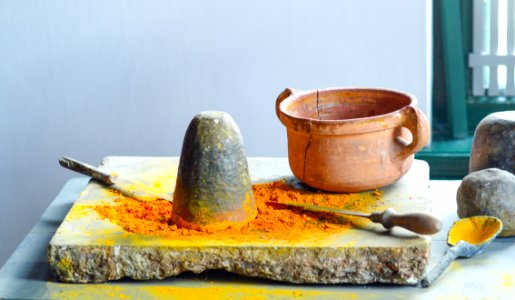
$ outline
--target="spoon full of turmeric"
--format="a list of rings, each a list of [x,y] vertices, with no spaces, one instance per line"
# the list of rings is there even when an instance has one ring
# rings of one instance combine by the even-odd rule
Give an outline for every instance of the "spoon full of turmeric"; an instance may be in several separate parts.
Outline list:
[[[451,246],[446,252],[438,264],[422,279],[421,283],[422,287],[428,287],[444,272],[454,259],[461,257],[470,258],[482,252],[497,236],[502,230],[502,222],[497,218],[489,216],[475,216],[458,220],[454,222],[449,231],[447,243]]]

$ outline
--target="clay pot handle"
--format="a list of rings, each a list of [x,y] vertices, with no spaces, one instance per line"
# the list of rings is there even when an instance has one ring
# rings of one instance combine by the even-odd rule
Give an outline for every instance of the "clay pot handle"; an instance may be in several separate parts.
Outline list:
[[[411,133],[413,138],[411,143],[407,145],[399,141],[403,139],[398,138],[399,143],[405,145],[399,155],[402,157],[407,157],[417,152],[423,148],[427,143],[430,135],[430,131],[429,124],[426,118],[422,112],[415,107],[411,106],[407,106],[401,111],[402,119],[402,126],[407,128]]]
[[[279,119],[281,119],[280,104],[285,100],[297,92],[296,90],[290,88],[286,88],[283,92],[281,92],[277,98],[276,103],[276,115],[277,115]]]

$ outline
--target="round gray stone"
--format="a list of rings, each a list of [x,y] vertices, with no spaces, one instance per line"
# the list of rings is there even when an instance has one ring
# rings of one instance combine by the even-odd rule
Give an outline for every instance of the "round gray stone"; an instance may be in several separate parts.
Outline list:
[[[500,219],[503,223],[503,230],[499,236],[511,236],[515,235],[515,176],[509,172],[495,168],[490,168],[470,173],[464,178],[458,189],[457,196],[458,214],[460,218],[470,217],[477,215],[485,215],[494,216]]]
[[[491,114],[484,118],[478,125],[475,131],[474,135],[469,167],[469,172],[490,168],[497,168],[505,170],[515,174],[515,111],[505,111]]]

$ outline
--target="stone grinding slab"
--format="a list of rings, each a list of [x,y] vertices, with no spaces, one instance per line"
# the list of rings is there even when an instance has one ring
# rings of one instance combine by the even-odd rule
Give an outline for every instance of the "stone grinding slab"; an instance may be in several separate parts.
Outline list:
[[[51,267],[59,280],[67,282],[100,282],[127,277],[140,280],[165,278],[187,271],[198,273],[208,269],[222,269],[239,274],[297,283],[349,283],[360,284],[375,283],[416,284],[424,273],[429,259],[431,237],[416,235],[399,227],[387,232],[380,225],[362,221],[359,226],[340,232],[308,234],[302,239],[291,241],[265,238],[255,239],[222,240],[206,236],[192,240],[168,239],[163,237],[131,233],[105,219],[100,219],[93,207],[99,204],[114,204],[115,198],[112,193],[106,193],[106,188],[93,181],[84,189],[50,242],[48,256]],[[109,157],[103,160],[100,168],[148,185],[160,192],[173,192],[179,159],[175,157]],[[383,189],[379,205],[373,208],[378,210],[391,207],[401,213],[430,211],[429,194],[429,169],[426,163],[416,160],[409,172],[397,182]],[[272,181],[292,176],[286,159],[249,159],[249,168],[253,182]]]

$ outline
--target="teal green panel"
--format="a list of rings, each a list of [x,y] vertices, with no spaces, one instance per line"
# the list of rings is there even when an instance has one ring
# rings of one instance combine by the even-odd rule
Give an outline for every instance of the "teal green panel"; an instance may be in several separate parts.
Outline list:
[[[477,125],[483,118],[492,113],[500,111],[515,110],[515,98],[493,97],[474,97],[468,104],[469,133],[473,134],[475,129]]]
[[[464,139],[440,140],[434,140],[430,146],[426,147],[416,154],[416,158],[426,161],[430,166],[430,175],[431,179],[460,179],[468,174],[468,169],[469,159],[472,141],[472,137],[470,136]]]
[[[440,0],[442,29],[442,39],[444,70],[447,104],[448,122],[450,126],[450,130],[452,138],[464,138],[468,135],[467,120],[466,95],[466,73],[463,40],[461,9],[460,0]]]

